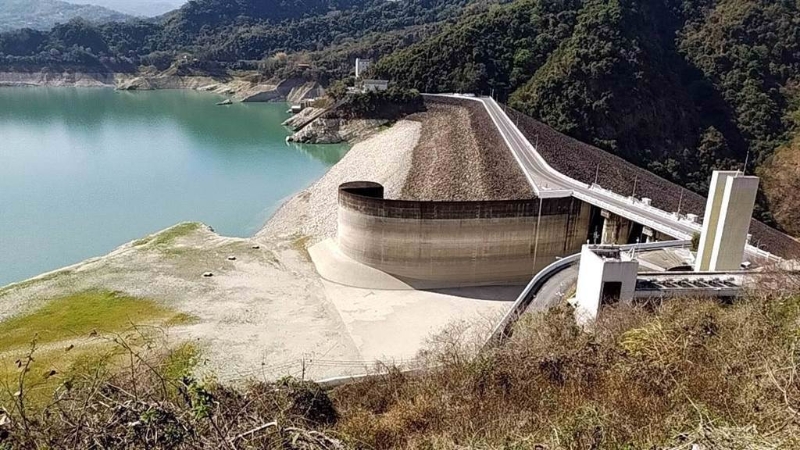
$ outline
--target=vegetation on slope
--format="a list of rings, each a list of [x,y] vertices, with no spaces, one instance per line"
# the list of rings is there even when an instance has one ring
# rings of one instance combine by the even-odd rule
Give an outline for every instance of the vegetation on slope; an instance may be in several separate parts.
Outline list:
[[[57,0],[0,0],[0,32],[23,28],[29,28],[43,30],[49,29],[57,23],[63,23],[75,18],[82,18],[89,21],[98,22],[119,21],[128,19],[129,17],[121,13],[112,10],[97,6],[81,4],[74,4]]]
[[[750,169],[762,164],[779,144],[785,141],[793,124],[790,117],[796,110],[796,78],[800,70],[800,13],[796,2],[759,0],[520,0],[480,14],[466,16],[437,34],[381,60],[375,71],[421,91],[469,91],[487,94],[492,92],[515,108],[567,134],[610,151],[701,193],[705,191],[712,168],[741,168],[750,151]]]
[[[759,172],[763,182],[769,203],[769,207],[777,222],[783,226],[787,232],[795,236],[800,236],[800,136],[796,136],[792,142],[777,150],[773,156],[764,164]]]
[[[139,65],[152,65],[163,70],[178,61],[185,70],[215,71],[221,69],[259,68],[259,62],[282,52],[314,52],[355,42],[364,38],[370,47],[392,51],[400,41],[414,40],[420,26],[438,22],[457,15],[468,0],[415,0],[400,2],[389,2],[382,0],[321,0],[298,2],[264,2],[252,0],[201,0],[191,2],[157,22],[134,21],[122,24],[90,25],[84,22],[75,21],[62,25],[51,33],[38,33],[24,30],[0,35],[0,66],[18,69],[63,68],[102,68],[117,70],[127,67],[132,70]],[[334,53],[328,52],[321,60],[327,60],[333,66],[341,65],[341,60],[329,61]],[[401,31],[400,36],[380,37],[380,34]]]
[[[286,379],[273,383],[252,383],[239,390],[190,376],[196,354],[190,351],[170,354],[135,353],[128,368],[116,373],[105,372],[73,380],[69,392],[46,409],[31,409],[21,418],[18,405],[7,409],[11,422],[0,427],[0,445],[12,448],[110,446],[133,448],[273,448],[302,449],[359,448],[536,448],[690,448],[694,442],[716,449],[760,448],[794,448],[800,445],[797,419],[800,402],[799,362],[800,287],[796,277],[762,279],[758,292],[728,304],[709,300],[675,300],[648,307],[608,306],[591,334],[577,328],[570,312],[563,308],[525,317],[506,344],[475,357],[475,346],[457,326],[431,340],[430,349],[423,354],[423,371],[412,374],[389,369],[376,378],[325,392],[312,383]]]
[[[44,305],[26,314],[12,317],[0,323],[0,405],[8,408],[7,404],[20,396],[34,404],[46,403],[60,383],[70,379],[81,366],[98,369],[112,361],[119,353],[110,350],[112,337],[131,330],[131,326],[176,325],[184,323],[190,319],[186,314],[179,314],[150,300],[104,291],[86,291],[46,300]],[[35,359],[31,364],[24,364],[32,346],[37,349]],[[27,377],[27,386],[18,386],[19,376],[24,373]],[[23,392],[15,397],[16,392]]]
[[[326,116],[349,119],[362,118],[396,120],[406,115],[425,110],[423,98],[417,91],[398,88],[393,86],[384,91],[370,91],[348,95],[344,93],[346,88],[341,85],[335,85],[327,92],[336,100],[342,100],[341,105]]]

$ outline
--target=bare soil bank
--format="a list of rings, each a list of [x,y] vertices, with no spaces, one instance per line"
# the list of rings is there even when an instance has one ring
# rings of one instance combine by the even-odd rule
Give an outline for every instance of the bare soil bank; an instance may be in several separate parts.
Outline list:
[[[204,91],[229,96],[244,102],[279,102],[283,101],[298,102],[307,98],[313,98],[323,95],[324,89],[317,83],[300,79],[278,80],[262,80],[252,75],[218,78],[207,76],[184,76],[168,71],[161,73],[145,73],[137,74],[86,72],[4,72],[0,71],[0,86],[22,87],[27,86],[68,87],[99,87],[129,90],[187,89]]]

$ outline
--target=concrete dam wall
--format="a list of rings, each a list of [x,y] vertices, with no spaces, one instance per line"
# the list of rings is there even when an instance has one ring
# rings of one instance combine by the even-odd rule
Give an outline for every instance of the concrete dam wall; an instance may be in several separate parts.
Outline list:
[[[503,284],[527,282],[531,276],[560,257],[579,252],[589,233],[590,205],[573,198],[541,200],[541,215],[539,219],[540,199],[455,202],[384,200],[383,185],[371,182],[352,182],[340,185],[338,196],[338,246],[344,254],[357,261],[390,274],[406,282],[423,286],[457,286]],[[537,246],[537,220],[541,221]]]

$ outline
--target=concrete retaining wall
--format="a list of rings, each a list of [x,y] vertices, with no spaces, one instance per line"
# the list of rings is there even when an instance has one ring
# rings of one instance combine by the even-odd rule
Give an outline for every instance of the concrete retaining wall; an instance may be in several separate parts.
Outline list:
[[[411,284],[452,286],[527,283],[533,274],[553,262],[559,257],[577,253],[586,241],[589,229],[590,206],[574,198],[499,201],[451,202],[431,202],[388,200],[383,198],[383,186],[368,181],[341,184],[339,191],[338,230],[337,234],[338,246],[343,253],[357,261],[393,275]],[[542,209],[538,236],[538,251],[536,229],[540,204]]]

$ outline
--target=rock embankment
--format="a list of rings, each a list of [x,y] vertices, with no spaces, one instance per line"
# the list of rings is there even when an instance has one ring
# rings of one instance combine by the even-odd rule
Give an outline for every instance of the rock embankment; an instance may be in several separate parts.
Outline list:
[[[308,107],[286,120],[282,124],[283,126],[288,127],[293,131],[297,131],[301,128],[313,118],[317,115],[325,111],[325,108]]]
[[[296,103],[306,99],[321,97],[325,94],[322,86],[317,83],[298,79],[259,81],[243,78],[219,79],[208,76],[185,76],[169,72],[129,74],[125,73],[62,72],[40,71],[38,72],[0,72],[0,86],[102,87],[123,90],[145,90],[184,89],[195,90],[230,96],[234,99],[244,102],[281,102],[286,101]]]
[[[411,166],[412,154],[420,136],[421,123],[413,121],[403,120],[391,127],[354,146],[342,160],[338,163],[324,176],[310,187],[291,198],[281,207],[256,237],[267,240],[276,236],[297,235],[311,237],[311,244],[320,241],[327,237],[334,237],[336,233],[337,213],[337,197],[339,184],[350,181],[374,181],[384,185],[386,198],[399,198]]]
[[[287,139],[292,142],[315,144],[329,144],[345,142],[352,142],[364,139],[372,134],[379,128],[389,123],[389,120],[379,119],[349,119],[321,117],[313,121]]]
[[[507,200],[533,198],[534,194],[523,173],[484,108],[479,102],[467,100],[459,101],[430,97],[425,99],[428,111],[411,115],[408,119],[420,122],[422,127],[422,136],[414,152],[411,171],[402,192],[402,198],[412,200],[445,201]]]
[[[87,73],[65,72],[51,72],[43,71],[41,72],[0,72],[0,86],[48,86],[59,87],[64,86],[87,87],[115,87],[119,76],[112,73]]]

